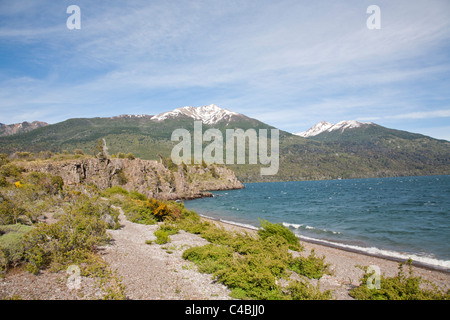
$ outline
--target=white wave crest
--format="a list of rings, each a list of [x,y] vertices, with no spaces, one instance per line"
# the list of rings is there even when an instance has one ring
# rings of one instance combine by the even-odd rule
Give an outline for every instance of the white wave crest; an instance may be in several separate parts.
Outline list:
[[[291,227],[295,229],[299,229],[303,228],[309,230],[316,230],[322,232],[336,234],[341,234],[341,232],[324,229],[316,228],[308,225],[298,224],[289,223],[283,222],[282,224],[286,227]]]

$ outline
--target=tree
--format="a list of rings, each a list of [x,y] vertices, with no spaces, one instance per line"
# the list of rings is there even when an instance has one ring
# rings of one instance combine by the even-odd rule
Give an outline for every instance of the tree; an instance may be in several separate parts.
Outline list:
[[[104,138],[102,139],[98,139],[97,142],[96,146],[94,147],[93,152],[96,157],[101,160],[105,160],[109,158],[108,150],[105,139]]]

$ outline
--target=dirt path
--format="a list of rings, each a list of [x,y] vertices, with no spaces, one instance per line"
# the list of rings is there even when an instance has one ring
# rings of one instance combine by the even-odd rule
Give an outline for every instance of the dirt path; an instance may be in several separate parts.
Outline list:
[[[183,251],[190,247],[203,245],[209,243],[200,237],[186,232],[182,230],[177,234],[170,236],[171,241],[165,245],[151,244],[145,244],[146,240],[155,240],[154,231],[158,230],[158,225],[144,225],[133,223],[127,220],[121,209],[120,212],[121,229],[108,231],[112,236],[113,244],[104,247],[103,254],[104,258],[109,264],[112,270],[116,270],[118,275],[122,277],[123,283],[126,287],[126,296],[130,299],[180,299],[184,300],[195,299],[229,299],[229,289],[219,283],[214,282],[211,275],[199,273],[193,263],[184,260],[181,256]]]

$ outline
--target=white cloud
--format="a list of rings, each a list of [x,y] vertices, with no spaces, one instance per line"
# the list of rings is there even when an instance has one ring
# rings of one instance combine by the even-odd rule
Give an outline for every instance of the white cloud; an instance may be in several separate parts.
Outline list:
[[[288,130],[303,130],[293,125],[308,127],[321,120],[336,121],[347,119],[398,119],[420,117],[430,118],[443,111],[450,100],[448,82],[449,58],[441,47],[450,40],[449,1],[379,1],[382,18],[382,30],[368,30],[365,23],[367,18],[366,9],[372,3],[368,1],[325,2],[293,1],[170,1],[133,2],[111,1],[107,4],[81,0],[77,2],[82,11],[82,30],[72,32],[65,28],[66,15],[64,5],[48,2],[42,7],[35,5],[35,1],[28,2],[30,6],[16,4],[2,14],[2,18],[10,23],[0,24],[0,43],[24,43],[29,46],[36,60],[47,67],[53,76],[17,78],[0,69],[0,109],[3,117],[16,118],[37,108],[65,115],[78,116],[100,115],[107,112],[123,113],[123,109],[138,104],[147,109],[140,112],[157,113],[179,105],[163,104],[176,94],[185,100],[180,106],[210,99],[207,103],[225,103],[226,107]],[[427,107],[432,95],[443,98],[434,111]]]
[[[426,111],[418,112],[413,112],[401,114],[397,114],[382,116],[368,117],[361,119],[357,119],[360,120],[372,120],[372,121],[384,119],[420,119],[441,118],[450,117],[450,109],[445,109],[441,110]]]

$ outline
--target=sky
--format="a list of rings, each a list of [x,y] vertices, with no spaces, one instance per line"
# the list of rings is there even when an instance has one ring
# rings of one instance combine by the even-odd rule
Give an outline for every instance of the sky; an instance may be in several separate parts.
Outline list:
[[[212,104],[252,117],[289,132],[302,132],[321,121],[336,123],[342,120],[370,121],[387,127],[425,134],[436,138],[450,140],[450,0],[383,1],[379,0],[314,1],[286,0],[268,1],[262,0],[148,1],[20,0],[0,0],[0,122],[7,124],[36,120],[56,123],[70,118],[91,117],[107,117],[125,114],[156,114],[186,106],[202,106]],[[80,7],[80,29],[69,29],[66,24],[72,13],[66,10],[71,4]],[[380,29],[368,29],[367,21],[373,14],[366,9],[372,4],[380,8],[379,20]]]

